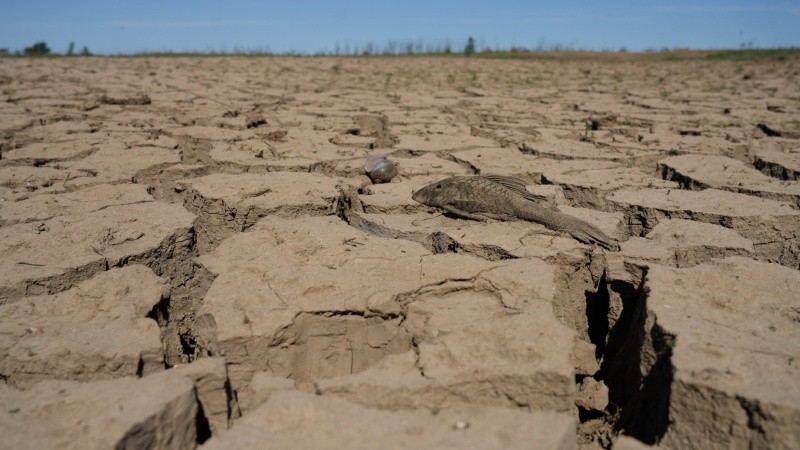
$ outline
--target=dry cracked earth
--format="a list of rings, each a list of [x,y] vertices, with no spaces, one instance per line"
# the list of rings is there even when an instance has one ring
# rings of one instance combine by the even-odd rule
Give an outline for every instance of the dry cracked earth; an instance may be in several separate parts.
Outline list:
[[[0,428],[4,448],[594,448],[799,448],[800,437],[800,61],[667,61],[644,57],[501,60],[454,58],[230,58],[119,58],[1,59],[0,64]],[[522,178],[542,202],[596,225],[622,242],[619,253],[593,248],[535,223],[467,221],[413,202],[411,192],[448,175],[499,174]],[[372,184],[362,170],[365,158],[375,150],[387,154],[400,170],[391,184]]]

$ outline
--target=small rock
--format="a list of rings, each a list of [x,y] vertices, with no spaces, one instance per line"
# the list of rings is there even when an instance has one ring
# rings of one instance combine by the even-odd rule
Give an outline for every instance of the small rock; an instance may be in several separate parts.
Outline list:
[[[392,161],[388,159],[386,155],[382,153],[373,153],[366,159],[364,166],[365,171],[372,181],[374,183],[383,183],[390,182],[398,173],[396,165]]]
[[[573,353],[573,362],[575,369],[577,375],[584,375],[591,376],[599,371],[600,367],[595,356],[596,347],[592,344],[583,340],[576,338]]]
[[[468,422],[462,420],[458,421],[454,424],[454,429],[459,430],[466,430],[470,426],[469,422]]]
[[[605,384],[590,377],[586,377],[579,386],[576,402],[578,406],[587,410],[604,411],[608,404],[608,398],[609,392],[608,388]]]

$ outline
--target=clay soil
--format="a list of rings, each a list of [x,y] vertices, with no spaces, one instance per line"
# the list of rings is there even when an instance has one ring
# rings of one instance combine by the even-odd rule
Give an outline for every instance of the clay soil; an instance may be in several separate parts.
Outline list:
[[[800,448],[800,60],[794,55],[750,61],[577,54],[551,58],[490,59],[457,57],[327,58],[203,57],[0,59],[0,448],[569,448]],[[543,203],[591,223],[622,242],[619,253],[594,248],[532,222],[469,221],[413,202],[412,191],[450,175],[498,174],[519,177]],[[390,183],[373,184],[363,171],[364,159],[373,152],[384,152],[400,171]]]

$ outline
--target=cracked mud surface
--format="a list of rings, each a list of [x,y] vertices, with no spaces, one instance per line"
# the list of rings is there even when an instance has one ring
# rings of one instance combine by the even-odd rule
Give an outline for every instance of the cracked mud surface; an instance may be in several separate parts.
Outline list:
[[[598,57],[570,60],[208,58],[3,59],[0,71],[0,434],[15,447],[253,448],[269,441],[274,447],[629,448],[796,448],[800,446],[800,143],[800,60],[743,62],[608,60]],[[542,203],[590,223],[622,242],[619,253],[593,248],[536,223],[463,220],[413,202],[412,191],[447,176],[495,173],[519,177]],[[362,166],[373,151],[384,152],[400,171],[392,183],[372,185]]]

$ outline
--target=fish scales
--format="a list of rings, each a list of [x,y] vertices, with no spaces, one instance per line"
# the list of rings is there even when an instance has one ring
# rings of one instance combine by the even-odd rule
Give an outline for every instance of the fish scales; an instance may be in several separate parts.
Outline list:
[[[613,251],[619,251],[619,244],[595,226],[554,209],[539,204],[534,196],[526,191],[524,182],[515,178],[496,176],[456,176],[436,182],[424,187],[413,194],[413,200],[429,206],[441,208],[454,214],[471,219],[482,220],[488,219],[509,220],[521,219],[539,223],[552,230],[568,233],[578,240],[588,244],[596,244]]]

